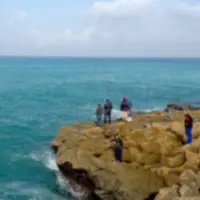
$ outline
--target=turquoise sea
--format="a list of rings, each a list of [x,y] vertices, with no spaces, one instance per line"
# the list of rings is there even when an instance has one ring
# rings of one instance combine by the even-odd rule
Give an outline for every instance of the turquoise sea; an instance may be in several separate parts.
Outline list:
[[[0,57],[0,166],[0,200],[72,200],[73,196],[65,192],[66,187],[58,173],[55,163],[54,157],[49,147],[52,140],[61,125],[73,123],[78,120],[85,121],[94,120],[94,111],[97,103],[103,103],[105,98],[109,97],[114,105],[114,110],[113,115],[117,117],[119,110],[119,101],[122,96],[128,96],[133,102],[134,108],[149,111],[155,109],[162,109],[170,102],[179,102],[200,103],[200,60],[196,59],[124,59],[120,58],[116,59],[112,58],[55,58],[7,57]]]

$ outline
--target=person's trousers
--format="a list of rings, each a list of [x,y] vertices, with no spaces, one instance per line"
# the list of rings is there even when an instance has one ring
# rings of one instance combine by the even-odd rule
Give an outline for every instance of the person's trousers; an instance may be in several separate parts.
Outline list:
[[[121,114],[121,119],[123,120],[127,120],[128,115],[128,111],[121,111],[120,116]]]
[[[102,116],[101,115],[97,115],[97,124],[100,128],[102,125]]]
[[[117,161],[122,162],[122,155],[123,151],[122,147],[117,147],[115,150],[115,158]]]
[[[104,116],[104,123],[107,123],[107,120],[110,124],[111,122],[111,113],[105,113]]]
[[[190,128],[186,128],[187,142],[187,144],[191,144],[192,142],[192,129]]]

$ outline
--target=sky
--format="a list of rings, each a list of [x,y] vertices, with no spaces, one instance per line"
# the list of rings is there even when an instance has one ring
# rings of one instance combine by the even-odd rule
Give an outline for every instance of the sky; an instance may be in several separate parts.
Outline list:
[[[4,0],[0,0],[0,55],[57,56],[85,56],[140,57],[200,57],[200,0],[72,0]]]

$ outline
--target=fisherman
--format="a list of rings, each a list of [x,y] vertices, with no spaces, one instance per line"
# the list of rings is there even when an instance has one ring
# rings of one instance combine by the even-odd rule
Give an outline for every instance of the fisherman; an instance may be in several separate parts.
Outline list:
[[[104,106],[104,122],[106,125],[107,122],[107,118],[110,125],[111,123],[111,115],[113,107],[112,104],[109,99],[106,99],[106,102]]]
[[[121,115],[121,119],[126,121],[128,118],[128,113],[130,109],[128,100],[125,96],[122,100],[120,107]]]
[[[102,121],[103,109],[101,104],[98,104],[96,111],[97,125],[99,127],[103,126],[102,125]]]
[[[187,137],[187,144],[191,144],[192,142],[192,133],[193,123],[193,119],[187,112],[185,115],[185,130]]]
[[[115,138],[111,141],[114,142],[115,142],[114,149],[115,157],[116,161],[122,162],[123,156],[122,157],[123,153],[123,141],[120,135],[121,134],[116,133]]]

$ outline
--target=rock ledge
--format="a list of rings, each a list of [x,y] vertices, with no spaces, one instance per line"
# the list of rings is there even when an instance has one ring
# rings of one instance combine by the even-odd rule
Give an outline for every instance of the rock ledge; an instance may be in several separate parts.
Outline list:
[[[71,126],[65,126],[61,128],[55,139],[52,143],[52,147],[56,153],[56,162],[60,170],[65,177],[79,185],[89,199],[118,200],[149,200],[155,199],[156,194],[158,193],[156,200],[169,200],[160,197],[169,192],[172,196],[179,198],[189,195],[199,195],[194,185],[196,180],[192,182],[194,190],[192,194],[188,191],[191,187],[185,184],[188,180],[179,177],[184,177],[184,173],[191,173],[188,169],[192,170],[192,173],[199,173],[200,165],[200,128],[199,123],[195,123],[193,133],[194,141],[192,145],[188,146],[183,144],[186,140],[184,131],[183,122],[184,117],[182,112],[177,112],[170,114],[163,112],[153,112],[155,113],[144,114],[136,116],[132,122],[117,122],[111,125],[105,125],[102,129],[95,127],[95,124],[82,124],[78,123]],[[124,142],[123,163],[116,162],[114,158],[111,140],[114,135],[113,130],[117,130],[123,138]],[[200,111],[192,111],[191,114],[197,120],[200,116]],[[184,188],[177,191],[184,179]]]

